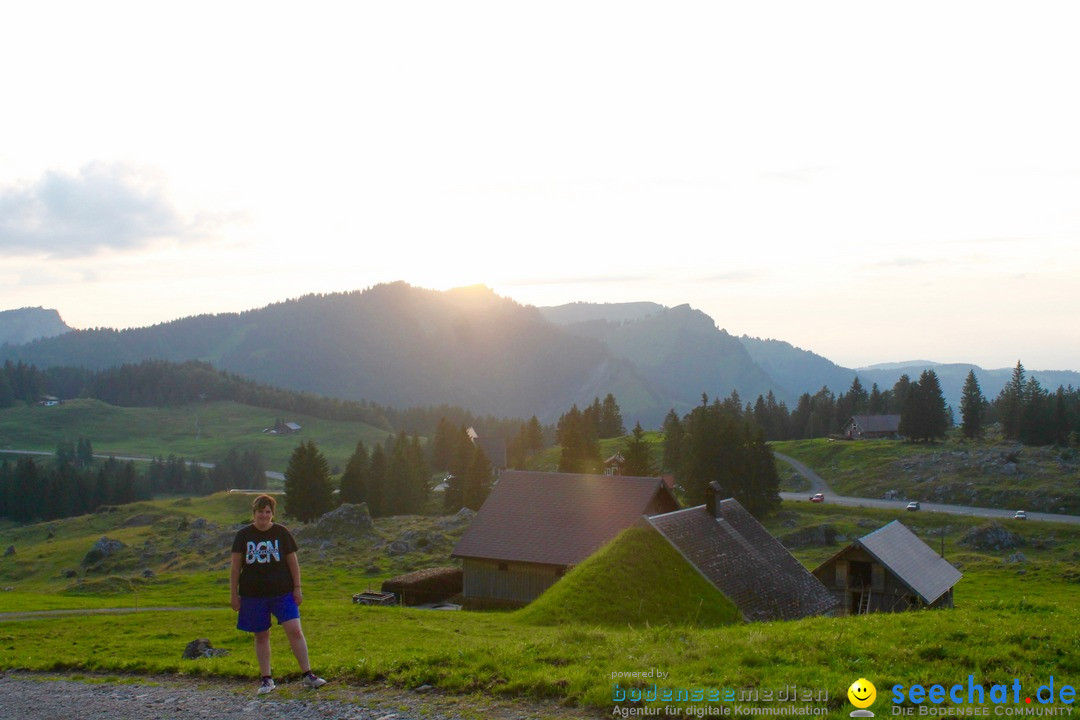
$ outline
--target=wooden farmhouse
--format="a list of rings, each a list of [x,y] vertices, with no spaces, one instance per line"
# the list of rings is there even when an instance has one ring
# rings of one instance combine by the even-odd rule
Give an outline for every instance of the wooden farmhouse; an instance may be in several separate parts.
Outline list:
[[[679,508],[678,502],[660,478],[627,477],[516,471],[505,471],[502,475],[451,555],[463,560],[463,604],[472,607],[520,606],[533,601],[572,567],[581,562],[643,516],[667,513]]]
[[[852,417],[842,430],[843,437],[850,440],[898,437],[901,415],[857,415]]]
[[[856,540],[815,569],[813,573],[840,603],[840,612],[844,614],[862,614],[870,612],[896,612],[925,607],[953,607],[953,586],[963,575],[897,520]]]
[[[707,489],[705,505],[645,518],[646,522],[672,544],[694,568],[735,604],[747,621],[791,620],[826,613],[836,608],[837,600],[809,571],[735,499],[717,500],[715,482]]]

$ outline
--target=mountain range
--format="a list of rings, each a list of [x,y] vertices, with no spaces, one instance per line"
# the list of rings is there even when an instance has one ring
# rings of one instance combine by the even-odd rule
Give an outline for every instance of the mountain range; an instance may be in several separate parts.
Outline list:
[[[396,282],[353,292],[306,296],[246,312],[188,317],[144,328],[70,330],[55,311],[31,308],[0,313],[0,359],[27,362],[40,366],[77,365],[95,370],[150,359],[181,361],[197,359],[268,384],[348,399],[366,400],[399,408],[445,404],[460,405],[475,413],[553,421],[575,403],[583,405],[610,392],[617,398],[626,421],[656,428],[669,409],[683,412],[700,402],[702,395],[725,397],[736,389],[744,403],[770,391],[792,408],[800,395],[827,386],[835,393],[846,391],[857,374],[865,388],[890,389],[903,373],[915,379],[928,366],[938,372],[947,402],[958,408],[961,385],[969,370],[974,369],[987,398],[994,398],[1011,376],[1012,369],[986,370],[970,364],[938,364],[921,360],[851,370],[781,340],[731,336],[706,314],[687,305],[669,307],[649,302],[610,304],[576,303],[555,307],[524,306],[481,286],[436,292]],[[1047,388],[1080,384],[1080,373],[1069,371],[1028,371]]]

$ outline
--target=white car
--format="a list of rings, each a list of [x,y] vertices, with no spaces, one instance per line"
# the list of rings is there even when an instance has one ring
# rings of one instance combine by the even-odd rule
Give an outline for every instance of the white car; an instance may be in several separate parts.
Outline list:
[[[1022,520],[1026,520],[1027,518],[1026,512],[1022,510],[1019,510],[1014,513],[1013,519]]]
[[[911,511],[916,511],[920,510],[920,505],[919,501],[911,501],[906,505],[906,510]]]

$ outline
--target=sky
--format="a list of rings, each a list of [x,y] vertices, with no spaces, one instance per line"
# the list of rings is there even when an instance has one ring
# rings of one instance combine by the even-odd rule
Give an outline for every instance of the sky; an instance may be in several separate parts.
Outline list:
[[[1080,5],[1070,2],[589,2],[184,2],[45,2],[6,4],[0,43],[0,309],[54,307],[72,327],[138,327],[198,314],[246,310],[306,294],[357,290],[396,280],[436,290],[480,283],[523,304],[648,301],[699,308],[732,334],[782,339],[849,367],[913,359],[1080,371],[1080,328],[1075,311],[1080,275],[1080,42]]]

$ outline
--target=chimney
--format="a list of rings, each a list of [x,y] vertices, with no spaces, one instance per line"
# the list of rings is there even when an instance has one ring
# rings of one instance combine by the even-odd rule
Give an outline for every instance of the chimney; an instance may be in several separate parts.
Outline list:
[[[720,483],[716,481],[712,481],[705,487],[705,498],[707,510],[712,517],[718,517],[718,505],[717,496],[722,490]]]

